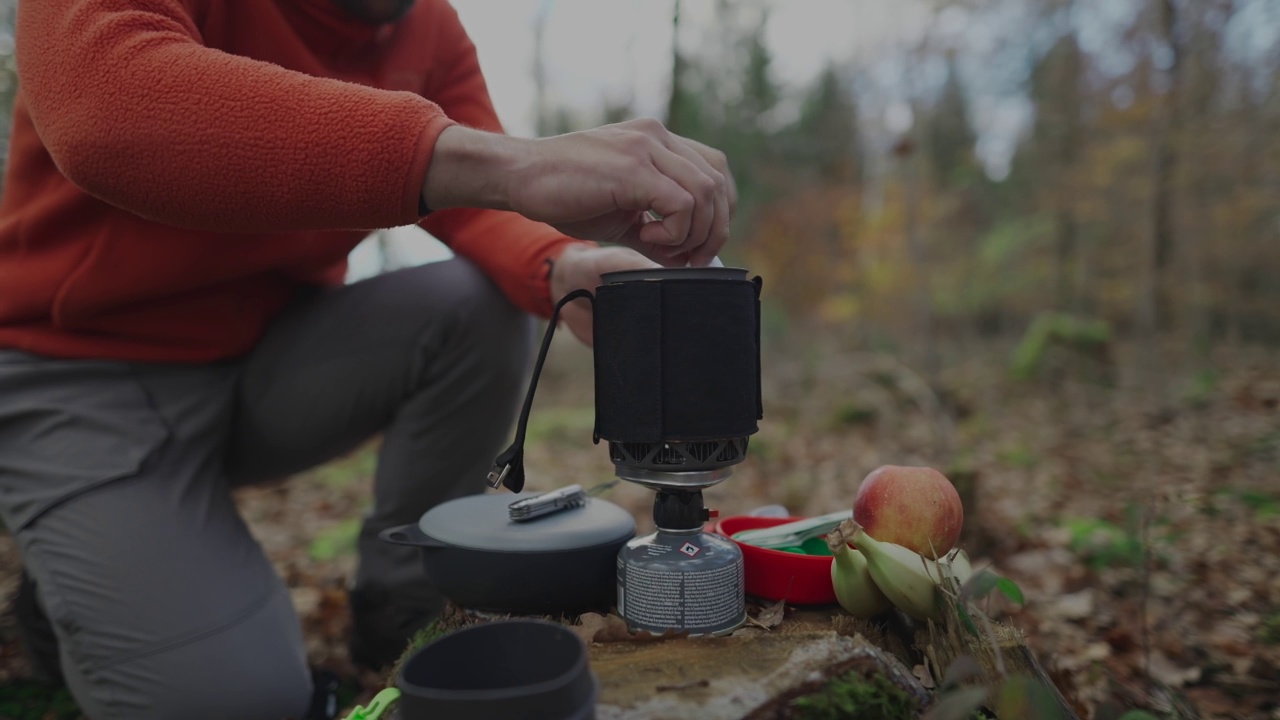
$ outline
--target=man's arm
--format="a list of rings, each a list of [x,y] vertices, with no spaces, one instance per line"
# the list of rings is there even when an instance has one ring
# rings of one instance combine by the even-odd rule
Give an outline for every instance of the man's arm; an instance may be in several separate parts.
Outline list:
[[[450,247],[453,251],[477,264],[522,309],[545,317],[550,315],[553,304],[549,282],[549,266],[570,244],[591,244],[571,238],[545,224],[530,220],[518,214],[499,210],[455,207],[434,212],[421,223],[422,227]],[[454,10],[448,3],[431,0],[437,52],[435,66],[441,73],[427,90],[431,99],[439,104],[451,118],[468,127],[493,133],[503,132],[484,79],[475,48]],[[448,195],[457,188],[448,187],[452,178],[439,178],[441,188],[424,187],[424,195]],[[481,187],[470,194],[488,194]],[[504,194],[501,190],[490,191],[499,197]],[[476,155],[485,155],[482,148]]]
[[[232,231],[278,231],[343,228],[366,229],[416,222],[422,186],[438,135],[454,123],[437,104],[411,93],[395,93],[307,75],[204,47],[186,2],[182,0],[40,0],[21,4],[17,19],[17,50],[20,83],[36,129],[62,173],[88,193],[140,215],[174,225]]]

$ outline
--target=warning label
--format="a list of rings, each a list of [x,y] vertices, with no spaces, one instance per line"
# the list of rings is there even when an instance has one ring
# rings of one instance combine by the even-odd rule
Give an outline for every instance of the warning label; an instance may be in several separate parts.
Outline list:
[[[687,542],[678,550],[682,553],[692,558],[698,554],[702,549],[688,542]]]
[[[742,568],[740,562],[698,572],[678,572],[619,563],[618,594],[620,612],[634,627],[660,633],[667,629],[681,629],[696,634],[717,632],[735,627],[742,621],[744,610],[744,594]],[[678,549],[684,553],[688,547],[696,554],[703,550],[689,542]]]

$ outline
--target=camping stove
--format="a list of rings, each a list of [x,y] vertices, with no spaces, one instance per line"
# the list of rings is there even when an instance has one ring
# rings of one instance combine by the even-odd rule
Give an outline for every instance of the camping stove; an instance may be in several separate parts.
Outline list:
[[[749,438],[762,414],[759,390],[759,281],[748,281],[745,269],[711,267],[659,269],[606,274],[596,294],[596,441],[606,440],[617,478],[654,490],[653,517],[656,532],[630,541],[618,555],[618,611],[633,630],[711,635],[730,633],[745,621],[743,558],[735,542],[702,530],[712,514],[705,505],[703,491],[726,480],[746,456]]]
[[[498,458],[488,480],[519,493],[524,486],[523,443],[534,391],[561,307],[583,298],[593,305],[595,408],[594,442],[605,441],[618,478],[654,490],[653,516],[656,532],[624,545],[617,557],[617,608],[633,630],[711,635],[726,634],[745,622],[743,560],[737,545],[729,539],[702,531],[713,514],[705,507],[703,491],[726,480],[746,456],[749,439],[763,415],[760,388],[760,278],[748,279],[745,269],[720,267],[652,269],[606,273],[593,294],[579,289],[559,300],[545,336],[517,429],[516,441]]]

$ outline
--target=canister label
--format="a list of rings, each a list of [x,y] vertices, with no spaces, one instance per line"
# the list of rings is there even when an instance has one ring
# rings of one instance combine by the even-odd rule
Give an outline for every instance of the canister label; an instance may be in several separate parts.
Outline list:
[[[693,635],[718,634],[731,631],[741,625],[745,618],[745,602],[741,558],[724,558],[729,562],[705,563],[712,558],[704,556],[704,548],[693,542],[687,542],[670,548],[664,555],[688,559],[699,558],[703,563],[644,563],[643,557],[651,557],[658,548],[651,546],[627,559],[625,551],[618,559],[618,599],[620,614],[633,629],[644,630],[659,634],[668,630],[686,631]]]

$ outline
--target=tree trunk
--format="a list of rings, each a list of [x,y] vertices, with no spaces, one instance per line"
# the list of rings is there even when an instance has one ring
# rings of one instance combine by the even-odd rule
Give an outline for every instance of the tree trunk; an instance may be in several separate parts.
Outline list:
[[[534,34],[534,66],[533,70],[535,87],[535,134],[539,137],[543,137],[551,133],[551,120],[547,97],[547,87],[544,38],[547,18],[550,13],[549,6],[545,5],[539,11],[535,19]]]
[[[1164,71],[1153,68],[1152,78],[1164,76],[1167,80],[1163,93],[1153,86],[1154,106],[1152,114],[1151,215],[1144,252],[1138,320],[1141,364],[1139,371],[1147,391],[1155,395],[1161,394],[1164,387],[1164,374],[1156,361],[1160,332],[1171,324],[1167,271],[1175,245],[1175,230],[1173,222],[1173,180],[1178,160],[1174,141],[1178,125],[1179,46],[1175,33],[1177,18],[1173,0],[1155,0],[1156,36],[1170,51],[1170,66]]]
[[[683,115],[683,79],[685,72],[686,63],[680,50],[679,41],[681,0],[674,0],[672,22],[672,66],[666,125],[671,131],[678,134],[685,132],[684,128],[679,127],[679,120]]]
[[[925,376],[931,385],[936,379],[938,361],[937,357],[932,306],[929,251],[920,229],[918,153],[909,153],[904,156],[902,162],[905,201],[904,214],[904,228],[907,246],[916,279],[917,291],[915,301],[915,325]]]

